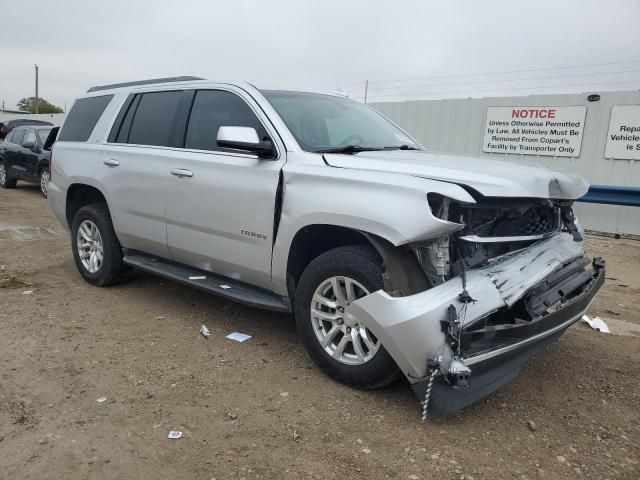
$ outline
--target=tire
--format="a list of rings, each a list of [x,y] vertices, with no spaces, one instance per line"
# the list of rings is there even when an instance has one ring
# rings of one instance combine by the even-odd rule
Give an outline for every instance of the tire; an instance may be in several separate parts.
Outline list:
[[[0,188],[14,188],[17,183],[17,179],[9,177],[8,170],[4,161],[0,161]]]
[[[392,358],[372,333],[362,326],[357,324],[357,319],[340,319],[319,321],[318,310],[322,309],[339,317],[341,312],[318,302],[316,294],[336,298],[335,285],[331,279],[335,279],[344,295],[349,280],[353,292],[361,295],[351,295],[353,299],[378,290],[383,287],[381,262],[376,252],[370,247],[358,245],[337,248],[320,255],[309,264],[301,276],[295,295],[295,316],[299,335],[306,351],[319,368],[336,381],[354,387],[364,389],[375,389],[389,385],[399,377],[400,372]],[[343,354],[337,354],[344,336],[347,342]],[[355,332],[358,341],[353,339],[353,334],[347,335],[349,331]],[[325,347],[321,343],[321,338],[330,342]],[[376,343],[376,349],[369,349],[368,344]],[[334,328],[339,329],[332,339],[331,334]],[[360,355],[357,354],[356,343],[360,345]],[[362,353],[370,358],[363,360]]]
[[[122,248],[115,234],[108,209],[105,204],[90,204],[79,209],[75,216],[72,224],[71,235],[72,251],[77,268],[85,280],[93,285],[102,286],[112,285],[121,281],[125,269],[122,260]],[[91,244],[87,243],[83,251],[90,254],[86,260],[90,265],[86,265],[80,257],[78,232],[82,225],[84,235],[88,229],[93,232],[88,237],[80,235],[84,242],[92,238],[98,243],[94,248],[95,258],[99,258],[98,251],[99,242],[102,241],[102,259],[93,264],[91,257]],[[98,234],[94,235],[91,225],[93,225]]]
[[[50,177],[49,176],[49,172],[48,167],[46,167],[41,169],[39,176],[40,182],[40,188],[41,194],[45,197],[43,198],[47,198],[48,190],[48,185]]]

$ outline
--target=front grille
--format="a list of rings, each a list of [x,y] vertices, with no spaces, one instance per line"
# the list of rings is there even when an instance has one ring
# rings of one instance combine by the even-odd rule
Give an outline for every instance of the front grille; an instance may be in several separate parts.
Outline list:
[[[527,202],[486,205],[481,204],[471,205],[452,205],[451,214],[452,219],[464,224],[465,228],[459,233],[462,235],[475,235],[481,237],[502,237],[540,235],[553,232],[559,229],[559,209],[547,201],[529,201]]]
[[[521,210],[511,213],[504,213],[502,216],[498,215],[497,219],[492,226],[488,228],[488,236],[523,236],[544,234],[552,232],[558,229],[558,215],[557,210],[552,207],[546,206],[537,206],[530,208]]]

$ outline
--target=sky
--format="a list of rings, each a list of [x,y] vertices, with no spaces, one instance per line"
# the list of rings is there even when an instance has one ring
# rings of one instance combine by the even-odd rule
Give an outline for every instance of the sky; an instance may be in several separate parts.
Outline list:
[[[13,109],[21,98],[34,95],[34,63],[40,66],[40,96],[64,108],[92,85],[179,75],[195,75],[214,80],[248,81],[260,87],[344,89],[351,97],[362,101],[368,79],[367,102],[418,99],[527,95],[531,94],[640,89],[640,0],[539,0],[532,2],[505,0],[462,1],[458,0],[339,0],[183,0],[171,2],[143,0],[55,0],[25,0],[21,2],[0,1],[0,102]]]

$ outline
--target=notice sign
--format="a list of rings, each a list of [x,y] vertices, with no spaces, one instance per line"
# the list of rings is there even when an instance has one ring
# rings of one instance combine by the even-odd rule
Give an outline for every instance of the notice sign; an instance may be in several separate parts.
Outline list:
[[[636,160],[640,159],[640,105],[630,105],[626,106],[613,106],[612,109],[605,151],[605,158],[624,159],[632,159]]]
[[[575,157],[579,156],[581,147],[586,111],[586,106],[556,107],[548,107],[544,106],[526,107],[488,107],[486,121],[483,151],[490,153],[506,153],[520,155],[533,155]]]

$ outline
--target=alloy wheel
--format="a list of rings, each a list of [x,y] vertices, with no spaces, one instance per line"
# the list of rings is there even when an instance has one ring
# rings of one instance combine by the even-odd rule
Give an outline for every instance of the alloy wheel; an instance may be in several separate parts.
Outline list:
[[[46,169],[42,171],[40,178],[40,186],[42,194],[46,197],[47,197],[48,188],[48,184],[50,180],[50,176],[48,170],[46,170]]]
[[[377,352],[380,345],[379,341],[365,326],[360,324],[356,318],[345,312],[346,307],[356,300],[369,294],[368,290],[360,283],[348,277],[342,276],[334,276],[321,283],[315,291],[311,304],[311,320],[314,332],[318,341],[325,351],[338,362],[349,365],[361,365],[371,360]]]
[[[78,228],[76,239],[78,254],[84,268],[90,273],[96,273],[100,268],[103,262],[104,250],[102,237],[98,228],[95,223],[90,220],[84,220]]]

